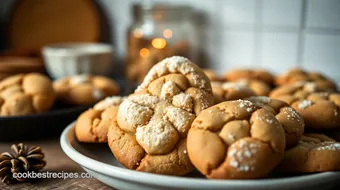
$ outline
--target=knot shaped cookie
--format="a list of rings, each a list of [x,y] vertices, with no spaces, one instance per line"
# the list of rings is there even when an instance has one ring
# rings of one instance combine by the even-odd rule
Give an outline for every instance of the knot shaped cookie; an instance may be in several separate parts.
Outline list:
[[[294,145],[299,141],[302,136],[304,132],[304,122],[303,118],[296,110],[289,106],[289,104],[283,101],[263,96],[254,96],[252,97],[246,98],[246,99],[259,106],[269,111],[273,114],[274,114],[277,119],[281,124],[285,132],[286,148],[290,147]]]
[[[304,119],[305,124],[307,128],[323,129],[340,128],[340,94],[336,93],[320,92],[315,93],[310,93],[306,96],[298,97],[290,95],[280,96],[276,98],[286,102],[291,105],[294,109],[298,111]]]
[[[269,94],[271,90],[271,86],[266,83],[262,81],[253,79],[241,79],[237,81],[235,82],[237,82],[244,85],[248,87],[254,91],[256,95],[261,96],[265,96],[269,95]]]
[[[221,78],[214,70],[210,69],[203,69],[204,72],[211,82],[214,81],[219,81],[223,80]]]
[[[292,95],[299,98],[303,98],[309,94],[315,92],[333,92],[334,90],[327,87],[314,82],[298,82],[293,84],[280,86],[274,89],[270,92],[270,96],[271,98],[275,98],[286,95]]]
[[[116,82],[108,78],[103,76],[81,75],[75,75],[77,76],[65,77],[58,80],[54,81],[53,85],[59,99],[69,104],[82,105],[86,105],[94,103],[106,97],[116,95],[120,92],[120,88]]]
[[[173,175],[183,175],[192,171],[193,167],[191,164],[186,152],[186,138],[192,122],[199,113],[204,109],[211,106],[213,101],[212,92],[209,81],[202,70],[188,60],[182,57],[172,57],[164,60],[154,66],[147,75],[143,82],[136,91],[136,93],[129,96],[119,107],[117,117],[117,121],[109,130],[109,145],[113,153],[119,162],[128,168],[148,172]]]
[[[225,80],[233,82],[233,81],[237,81],[241,79],[252,79],[261,81],[269,85],[272,85],[274,80],[274,76],[269,72],[265,70],[258,69],[234,69],[236,70],[227,71],[229,72],[225,73],[224,78]]]
[[[320,86],[336,91],[337,87],[336,84],[325,76],[320,73],[314,72],[308,72],[298,68],[294,69],[292,69],[276,77],[275,82],[275,84],[279,86],[282,85],[293,84],[297,82],[313,82]]]
[[[235,100],[242,99],[248,97],[257,95],[255,93],[255,92],[244,83],[236,82],[226,82],[222,83],[218,82],[213,82],[211,83],[212,87],[214,96],[215,103],[219,103],[225,101],[231,100]]]
[[[116,120],[116,116],[117,114],[118,108],[121,103],[126,97],[115,96],[111,96],[113,97],[108,97],[94,105],[93,107],[84,112],[79,116],[75,125],[75,134],[79,142],[98,143],[102,143],[107,142],[107,138],[108,130],[109,126],[112,124],[112,120]]]
[[[54,102],[55,98],[55,94],[53,89],[52,82],[45,76],[41,74],[37,73],[31,73],[29,74],[20,74],[12,76],[6,78],[0,82],[0,101],[1,113],[0,115],[5,116],[24,115],[38,113],[46,111],[51,108]]]
[[[297,145],[293,147],[286,151],[284,157],[275,170],[283,172],[302,173],[309,173],[331,171],[340,171],[340,143],[324,135],[320,134],[305,134],[301,139]]]
[[[285,147],[285,133],[280,123],[271,112],[247,100],[237,100],[235,101],[229,101],[218,104],[202,111],[197,117],[192,124],[192,128],[189,130],[187,143],[188,153],[191,161],[198,170],[209,178],[224,179],[245,179],[265,177],[278,163],[283,155]]]

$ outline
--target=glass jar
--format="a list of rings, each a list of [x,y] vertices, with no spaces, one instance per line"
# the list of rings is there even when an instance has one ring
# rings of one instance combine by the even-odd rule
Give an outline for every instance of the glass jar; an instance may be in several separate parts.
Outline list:
[[[154,5],[150,6],[140,6],[140,10],[134,7],[134,22],[128,31],[128,38],[127,77],[130,81],[141,82],[151,67],[163,59],[170,56],[177,55],[186,57],[195,62],[197,45],[197,31],[192,21],[192,14],[193,12],[191,8],[187,6],[161,5]]]

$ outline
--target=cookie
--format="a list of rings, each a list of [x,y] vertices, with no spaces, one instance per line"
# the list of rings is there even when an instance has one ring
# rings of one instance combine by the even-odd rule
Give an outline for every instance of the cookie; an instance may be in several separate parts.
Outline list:
[[[54,81],[53,85],[55,90],[57,94],[58,99],[66,103],[76,105],[87,105],[95,103],[102,99],[106,97],[115,95],[119,94],[120,90],[118,84],[114,81],[108,78],[103,76],[81,75],[75,75],[77,76],[65,77],[58,80]]]
[[[304,119],[305,124],[306,128],[315,129],[338,129],[340,126],[340,94],[334,93],[320,92],[322,93],[311,93],[307,95],[302,97],[298,97],[290,95],[280,96],[276,98],[286,102],[292,106],[295,110],[299,112]]]
[[[5,116],[14,116],[25,115],[44,112],[51,108],[55,100],[55,93],[53,89],[52,82],[45,76],[41,74],[37,73],[32,73],[28,74],[20,74],[11,76],[6,78],[0,82],[0,103],[1,111],[0,115]]]
[[[317,172],[336,171],[340,171],[340,143],[328,138],[325,139],[324,137],[320,138],[320,135],[313,135],[311,136],[305,136],[301,139],[297,145],[293,147],[286,151],[284,157],[276,169],[278,171],[284,172],[299,173],[312,173]]]
[[[282,85],[293,84],[297,82],[313,82],[320,86],[326,87],[329,89],[333,89],[331,90],[336,91],[337,89],[336,83],[334,82],[330,79],[320,73],[314,72],[308,72],[303,70],[299,68],[295,68],[295,69],[288,70],[288,71],[280,75],[275,78],[275,84],[279,86]]]
[[[312,82],[297,82],[297,83],[286,85],[280,86],[276,88],[271,91],[269,96],[272,98],[275,98],[286,95],[291,95],[299,98],[303,98],[307,96],[309,94],[315,92],[334,92],[334,90],[327,87],[328,86],[323,86],[319,84]]]
[[[272,85],[274,81],[274,76],[269,72],[265,70],[257,69],[236,69],[228,72],[224,75],[224,79],[231,82],[240,80],[241,79],[252,79],[259,80],[269,85]]]
[[[235,101],[227,101],[216,105],[202,111],[193,122],[188,134],[187,148],[190,159],[196,168],[204,175],[209,178],[220,179],[249,179],[265,177],[279,162],[283,156],[285,148],[285,133],[280,123],[271,112],[247,100],[237,100]]]
[[[136,92],[123,101],[118,110],[117,119],[109,129],[108,138],[108,143],[111,150],[118,161],[127,168],[139,171],[161,174],[172,175],[184,175],[192,171],[194,168],[189,159],[186,148],[187,134],[192,122],[199,113],[213,104],[213,100],[212,91],[209,80],[202,70],[187,59],[182,57],[174,56],[163,60],[155,65],[149,72],[141,85],[137,88]]]
[[[247,97],[254,96],[256,95],[254,91],[244,84],[243,83],[233,82],[226,82],[222,83],[218,82],[213,82],[211,83],[212,87],[214,96],[215,103],[219,103],[225,101],[231,100],[235,100],[242,99]]]
[[[113,97],[108,97],[94,105],[94,107],[89,109],[81,114],[78,118],[75,127],[75,133],[76,137],[80,142],[93,143],[103,143],[107,142],[107,135],[109,126],[112,125],[112,121],[116,119],[118,108],[120,104],[125,98],[118,96],[111,96]]]
[[[248,87],[255,92],[256,95],[261,96],[268,96],[271,90],[271,86],[266,83],[259,80],[251,79],[241,79],[237,81],[236,82],[244,85]]]
[[[245,99],[250,101],[256,105],[261,107],[271,112],[281,124],[285,132],[286,146],[286,148],[290,147],[294,145],[299,141],[302,136],[304,132],[304,121],[301,115],[295,110],[289,106],[286,102],[279,100],[263,96],[253,96]]]
[[[206,74],[210,81],[221,81],[221,78],[214,70],[210,69],[203,69],[204,73]]]

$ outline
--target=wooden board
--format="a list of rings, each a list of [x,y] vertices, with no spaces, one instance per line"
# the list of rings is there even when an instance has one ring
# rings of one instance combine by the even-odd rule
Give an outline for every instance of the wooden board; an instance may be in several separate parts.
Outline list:
[[[8,39],[8,44],[10,48],[21,49],[38,49],[47,44],[63,42],[95,42],[100,40],[100,17],[95,2],[91,0],[18,0],[15,4],[11,13],[7,31]]]

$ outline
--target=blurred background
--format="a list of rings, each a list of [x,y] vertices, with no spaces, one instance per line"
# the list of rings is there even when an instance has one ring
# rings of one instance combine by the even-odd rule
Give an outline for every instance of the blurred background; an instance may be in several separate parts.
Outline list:
[[[140,73],[146,72],[156,61],[173,54],[188,56],[203,67],[208,67],[222,73],[231,68],[240,67],[261,67],[279,73],[293,67],[302,67],[308,70],[320,71],[340,82],[340,0],[287,0],[283,1],[255,0],[160,0],[147,1],[127,0],[99,0],[95,1],[87,0],[1,0],[0,7],[1,35],[1,55],[21,55],[36,56],[42,47],[51,43],[66,42],[102,42],[111,44],[114,48],[113,55],[114,64],[112,75],[116,77],[126,76],[133,81],[139,81],[144,76]]]

